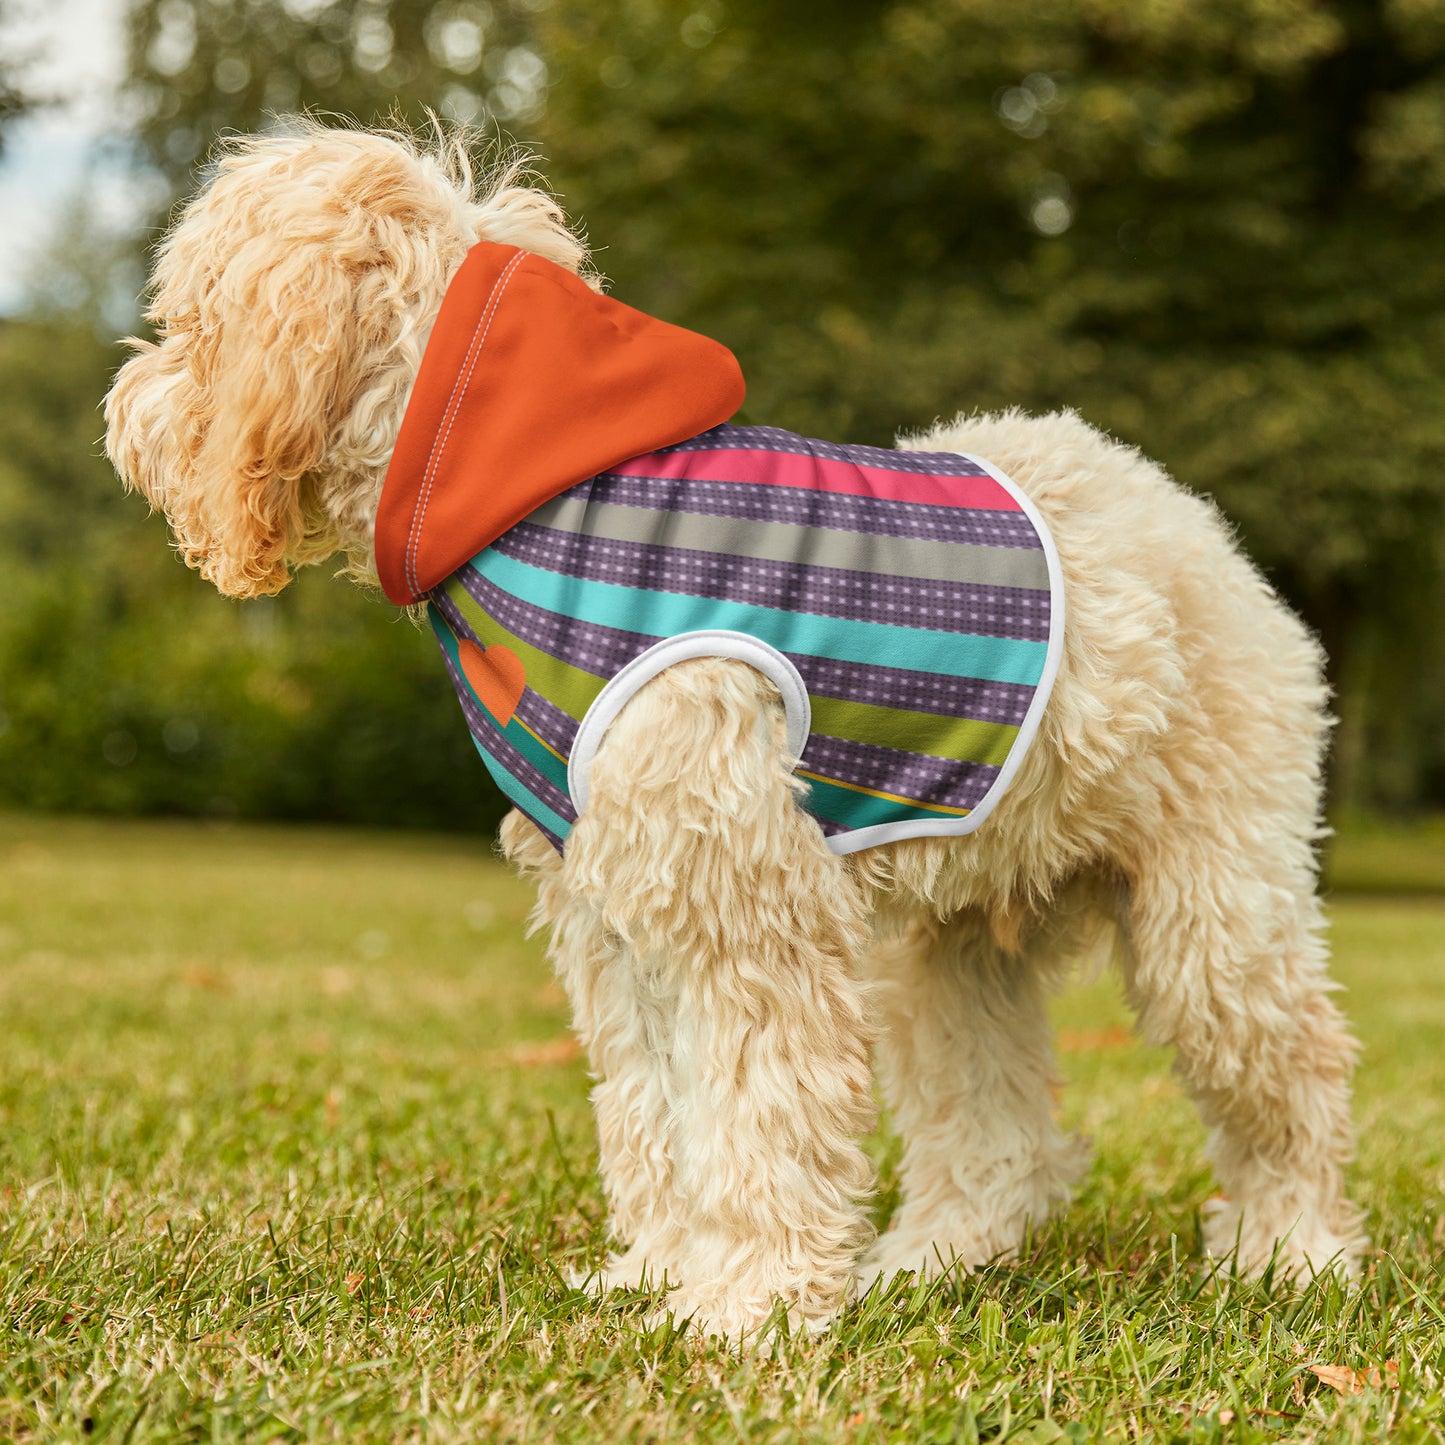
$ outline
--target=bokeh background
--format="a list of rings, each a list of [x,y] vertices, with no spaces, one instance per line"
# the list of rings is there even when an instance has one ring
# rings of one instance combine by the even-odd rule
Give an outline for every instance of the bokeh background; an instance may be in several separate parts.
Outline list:
[[[495,822],[503,806],[476,760],[431,643],[386,604],[315,568],[279,598],[239,605],[219,598],[169,553],[162,523],[121,491],[101,453],[99,403],[137,316],[146,252],[221,132],[261,128],[297,108],[421,124],[428,107],[503,144],[528,145],[621,299],[727,342],[751,385],[744,417],[828,438],[879,443],[961,409],[1073,407],[1217,500],[1271,580],[1325,640],[1340,718],[1330,777],[1335,813],[1413,813],[1445,806],[1445,7],[1436,0],[435,0],[96,0],[80,4],[0,1],[0,781],[0,806],[113,813],[296,818],[472,829]],[[34,208],[11,176],[42,164],[45,119],[83,111],[95,143],[60,207]],[[123,33],[109,79],[61,63],[77,37],[45,25],[46,14]]]

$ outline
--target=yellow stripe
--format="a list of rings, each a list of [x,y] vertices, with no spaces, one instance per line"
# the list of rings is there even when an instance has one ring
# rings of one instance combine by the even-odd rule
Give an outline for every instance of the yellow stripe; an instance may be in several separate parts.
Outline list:
[[[554,748],[542,737],[527,725],[523,719],[514,713],[514,719],[521,728],[525,731],[540,745],[565,765],[569,760]]]
[[[923,801],[869,788],[835,778],[800,769],[794,769],[798,776],[877,798],[915,808],[958,816],[967,816],[973,810]]]

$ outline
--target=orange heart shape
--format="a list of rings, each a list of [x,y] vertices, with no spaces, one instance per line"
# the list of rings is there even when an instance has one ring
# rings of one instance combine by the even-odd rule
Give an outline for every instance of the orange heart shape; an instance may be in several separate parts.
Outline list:
[[[460,664],[467,681],[480,703],[503,728],[510,722],[526,685],[525,668],[520,659],[506,646],[494,645],[484,649],[468,639],[460,639],[458,648]]]

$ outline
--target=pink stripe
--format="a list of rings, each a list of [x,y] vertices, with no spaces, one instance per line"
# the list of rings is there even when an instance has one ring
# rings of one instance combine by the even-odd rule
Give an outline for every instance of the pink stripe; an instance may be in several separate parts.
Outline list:
[[[821,458],[747,449],[718,448],[646,455],[609,468],[609,474],[661,478],[680,478],[766,484],[870,497],[885,500],[971,509],[1018,512],[1020,505],[992,476],[941,476],[898,471]]]

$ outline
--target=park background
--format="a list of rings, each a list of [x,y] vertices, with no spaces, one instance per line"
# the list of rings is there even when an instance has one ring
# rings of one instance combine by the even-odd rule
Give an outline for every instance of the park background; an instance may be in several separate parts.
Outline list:
[[[1445,1445],[1445,988],[1445,650],[1439,618],[1445,595],[1445,4],[1431,0],[207,0],[0,0],[0,1438],[21,1440],[858,1442],[1307,1441]],[[234,604],[187,571],[102,457],[100,402],[138,316],[146,253],[218,136],[297,109],[425,125],[428,107],[498,146],[530,145],[620,298],[729,343],[751,383],[745,419],[873,444],[962,408],[1071,406],[1217,500],[1271,580],[1325,640],[1340,721],[1331,762],[1330,936],[1344,1003],[1362,1042],[1351,1187],[1373,1240],[1357,1284],[1232,1283],[1200,1256],[1205,1131],[1163,1053],[1139,1041],[1112,975],[1073,986],[1055,1001],[1063,1125],[1095,1138],[1096,1160],[1072,1205],[1033,1234],[1016,1265],[870,1294],[819,1340],[780,1342],[773,1359],[738,1358],[648,1323],[660,1295],[590,1298],[572,1285],[607,1248],[585,1071],[538,939],[523,939],[531,892],[490,854],[499,808],[428,638],[384,602],[315,567],[274,600]],[[898,1142],[877,1134],[879,1224],[897,1201]],[[102,75],[66,59],[104,33],[116,63]],[[92,135],[88,157],[40,140]]]
[[[216,135],[263,127],[295,109],[425,125],[427,110],[479,127],[484,142],[530,147],[619,298],[728,343],[750,381],[743,420],[876,445],[961,409],[1073,407],[1219,503],[1251,554],[1326,643],[1339,720],[1331,766],[1332,812],[1403,814],[1445,806],[1445,484],[1445,10],[1431,0],[788,0],[141,0],[127,10],[128,59],[96,154],[24,276],[6,278],[12,309],[0,322],[0,805],[39,810],[323,820],[475,830],[495,823],[502,803],[476,762],[430,642],[384,602],[315,569],[277,599],[238,604],[217,597],[167,550],[163,523],[120,489],[101,453],[99,401],[139,319],[135,296],[169,207],[195,185]],[[74,99],[31,44],[0,48],[0,133]],[[26,19],[26,0],[0,0],[0,27]]]

